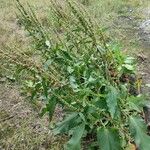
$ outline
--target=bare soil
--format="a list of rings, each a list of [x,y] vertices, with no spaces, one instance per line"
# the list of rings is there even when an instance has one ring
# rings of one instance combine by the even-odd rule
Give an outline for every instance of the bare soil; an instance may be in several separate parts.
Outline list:
[[[27,150],[32,149],[48,149],[48,147],[50,147],[52,141],[54,141],[53,137],[49,129],[48,128],[48,120],[43,118],[41,119],[36,111],[34,111],[32,107],[28,104],[30,103],[26,101],[20,96],[19,91],[15,85],[11,85],[8,83],[1,83],[0,86],[0,149],[3,150],[7,149],[10,150],[23,149]]]
[[[122,41],[125,49],[128,51],[129,55],[133,55],[137,58],[138,62],[138,73],[140,77],[142,77],[143,84],[142,85],[142,92],[147,95],[150,96],[150,86],[149,88],[150,80],[150,7],[148,7],[141,10],[139,10],[140,16],[136,16],[136,12],[135,8],[130,8],[128,14],[126,15],[119,16],[115,22],[115,28],[119,29],[121,30],[121,34],[123,34],[124,38]]]
[[[145,17],[144,20],[142,20],[139,24],[138,30],[138,34],[139,38],[138,37],[140,48],[141,46],[141,53],[136,55],[140,58],[139,61],[139,69],[143,78],[143,82],[144,84],[142,85],[145,85],[143,89],[143,92],[148,94],[150,97],[150,87],[146,85],[149,85],[150,83],[150,7],[147,8],[145,8],[142,12]]]

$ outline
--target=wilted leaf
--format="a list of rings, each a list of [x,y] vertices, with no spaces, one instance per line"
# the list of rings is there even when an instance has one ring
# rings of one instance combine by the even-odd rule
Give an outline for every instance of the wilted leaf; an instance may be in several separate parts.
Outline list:
[[[128,147],[124,150],[136,150],[136,146],[133,144],[129,143]]]

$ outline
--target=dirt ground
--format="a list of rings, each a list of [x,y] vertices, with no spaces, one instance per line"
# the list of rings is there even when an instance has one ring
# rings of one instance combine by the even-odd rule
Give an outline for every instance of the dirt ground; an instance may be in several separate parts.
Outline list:
[[[136,58],[137,58],[138,67],[137,74],[140,76],[138,77],[142,77],[143,84],[142,85],[142,92],[147,95],[150,95],[150,51],[150,4],[148,3],[147,7],[137,10],[135,9],[137,8],[129,8],[129,10],[127,11],[132,12],[127,15],[124,15],[119,17],[114,21],[115,25],[115,29],[120,29],[121,33],[122,35],[123,33],[123,39],[120,41],[123,43],[123,47],[125,50],[127,49],[128,54],[132,56],[132,55]],[[135,15],[137,13],[141,14],[140,15],[140,17]],[[131,13],[134,12],[136,13]]]
[[[147,93],[150,97],[150,85],[149,87],[150,81],[150,7],[146,7],[148,8],[145,8],[142,12],[145,17],[143,21],[138,23],[139,27],[138,25],[138,31],[137,36],[138,34],[138,39],[139,45],[141,49],[141,52],[138,54],[137,55],[139,61],[138,65],[139,63],[139,70],[141,75],[143,79],[143,83],[144,87],[143,89],[143,93]]]
[[[40,118],[38,113],[34,110],[30,103],[21,96],[18,87],[13,83],[9,82],[3,78],[0,78],[0,150],[45,150],[49,149],[54,150],[60,149],[59,145],[49,129],[48,118]],[[143,79],[143,92],[150,94],[150,87],[148,87],[150,83],[150,8],[146,8],[140,12],[144,15],[143,20],[132,20],[132,16],[122,19],[121,22],[123,25],[125,22],[130,26],[126,30],[126,36],[129,35],[129,39],[138,43],[138,53],[135,52],[136,56],[138,59],[139,64],[138,68],[141,75]],[[23,36],[21,30],[18,31],[21,33],[13,33],[15,32],[14,28],[16,28],[16,24],[10,20],[7,24],[11,25],[10,32],[5,35],[1,36],[0,45],[6,40],[3,38],[9,38],[11,34],[14,39],[16,35]],[[118,17],[117,20],[120,24]],[[54,145],[56,146],[52,146],[52,142]],[[5,31],[0,30],[4,33]],[[15,40],[19,40],[18,38]]]
[[[32,149],[48,149],[48,147],[54,139],[52,139],[52,135],[48,129],[48,122],[47,120],[43,118],[43,119],[40,118],[36,111],[34,111],[27,101],[26,101],[20,96],[19,91],[16,87],[15,85],[10,85],[9,83],[5,84],[1,83],[0,86],[0,150],[10,150],[23,149],[27,150]]]

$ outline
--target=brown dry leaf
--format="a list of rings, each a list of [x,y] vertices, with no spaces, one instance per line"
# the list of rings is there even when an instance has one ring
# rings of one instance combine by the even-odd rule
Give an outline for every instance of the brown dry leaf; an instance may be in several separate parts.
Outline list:
[[[136,146],[133,144],[129,143],[129,145],[126,150],[136,150]]]

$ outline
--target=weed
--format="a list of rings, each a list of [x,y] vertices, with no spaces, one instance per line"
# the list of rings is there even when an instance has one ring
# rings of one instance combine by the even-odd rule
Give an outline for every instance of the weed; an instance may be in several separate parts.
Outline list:
[[[89,143],[89,148],[114,149],[119,149],[119,150],[127,148],[129,144],[134,142],[138,148],[143,149],[150,146],[148,142],[145,142],[150,139],[146,134],[146,127],[142,119],[140,119],[142,109],[143,97],[139,95],[133,96],[128,89],[131,85],[129,78],[130,75],[136,75],[135,68],[136,68],[134,58],[124,55],[118,47],[106,37],[104,32],[91,18],[86,16],[87,12],[80,3],[65,0],[64,4],[68,11],[64,11],[63,7],[58,2],[52,1],[51,7],[53,16],[52,22],[52,26],[50,30],[46,30],[36,16],[30,5],[28,10],[17,0],[18,8],[20,12],[19,18],[21,23],[33,38],[36,51],[40,58],[40,63],[38,64],[33,61],[30,56],[19,53],[14,57],[13,53],[2,52],[3,57],[8,58],[11,62],[16,64],[23,70],[30,72],[30,78],[25,83],[26,91],[31,93],[31,100],[43,100],[46,104],[41,113],[43,115],[48,112],[50,122],[51,121],[56,107],[58,104],[62,106],[65,112],[65,117],[63,121],[55,125],[54,132],[56,134],[67,134],[70,138],[66,145],[64,147],[69,150],[78,150],[85,146],[80,143]]]

